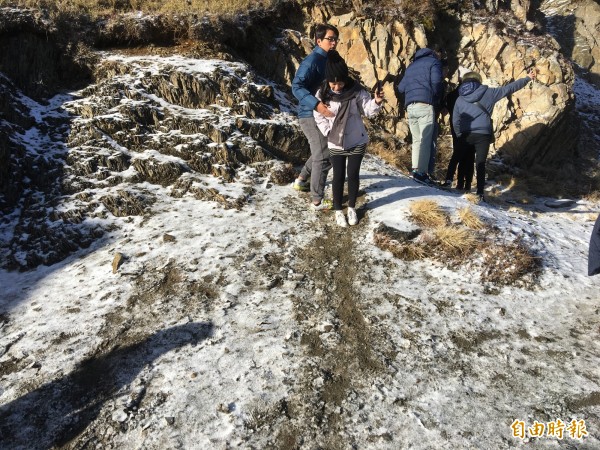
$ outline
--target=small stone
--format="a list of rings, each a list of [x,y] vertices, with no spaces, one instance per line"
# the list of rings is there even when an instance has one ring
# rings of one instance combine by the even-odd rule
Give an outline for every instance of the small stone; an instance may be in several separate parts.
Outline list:
[[[123,410],[118,410],[113,412],[112,416],[112,420],[116,422],[122,423],[126,421],[128,417],[127,413]]]
[[[124,259],[124,257],[121,253],[117,252],[114,256],[112,263],[112,270],[113,274],[116,273],[118,269],[121,265]]]
[[[556,200],[548,200],[544,202],[544,205],[551,208],[564,208],[572,206],[577,202],[575,200],[567,199],[558,199]]]
[[[172,235],[165,233],[163,236],[163,241],[166,242],[175,242],[176,240],[176,238]]]
[[[173,425],[175,421],[175,418],[172,416],[168,416],[164,417],[165,422],[169,425]]]

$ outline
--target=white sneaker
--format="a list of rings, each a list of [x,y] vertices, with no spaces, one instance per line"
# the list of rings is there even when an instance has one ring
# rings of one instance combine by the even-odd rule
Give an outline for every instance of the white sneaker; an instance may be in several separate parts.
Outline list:
[[[312,210],[317,211],[328,211],[332,209],[333,208],[333,204],[331,200],[327,199],[323,199],[319,204],[315,204],[311,202],[311,206]]]
[[[357,224],[358,223],[358,219],[357,214],[355,209],[353,208],[348,207],[347,213],[348,215],[348,221],[349,225],[353,226]]]
[[[348,222],[347,224],[346,218],[343,212],[344,211],[338,210],[336,211],[335,212],[335,219],[338,226],[343,227],[348,227]]]
[[[310,182],[301,180],[297,177],[292,184],[292,188],[298,191],[305,192],[309,190],[309,183]]]

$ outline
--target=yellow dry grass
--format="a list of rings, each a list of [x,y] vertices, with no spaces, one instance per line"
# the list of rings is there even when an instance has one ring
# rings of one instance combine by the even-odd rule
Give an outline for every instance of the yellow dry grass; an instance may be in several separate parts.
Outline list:
[[[390,251],[394,256],[400,259],[410,261],[420,260],[424,258],[426,254],[425,249],[417,243],[411,241],[405,242],[399,242],[383,231],[375,230],[374,237],[375,245],[384,250]]]
[[[394,141],[390,139],[391,140],[376,141],[371,143],[368,148],[369,153],[379,157],[392,166],[402,169],[409,168],[411,159],[410,147],[406,146],[402,147],[397,146]]]
[[[483,229],[485,226],[485,224],[481,218],[475,213],[471,207],[467,206],[458,210],[458,215],[461,221],[466,227],[477,230]]]
[[[441,207],[441,206],[434,201],[425,199],[426,200],[418,200],[412,202],[409,208],[412,220],[419,225],[430,227],[439,227],[447,224],[449,220],[449,216]]]
[[[465,254],[471,253],[474,250],[478,243],[477,238],[472,231],[461,227],[453,226],[441,226],[434,229],[433,232],[438,244],[444,252],[450,255]]]
[[[42,8],[52,11],[65,13],[70,12],[86,13],[92,16],[99,16],[119,12],[170,13],[193,13],[223,15],[244,12],[254,8],[267,8],[273,5],[274,0],[266,0],[262,1],[256,0],[60,0],[56,1],[46,0],[0,0],[0,6],[10,6],[34,8]]]
[[[472,193],[473,192],[468,192],[470,193],[465,194],[465,197],[469,203],[472,203],[476,205],[480,203],[479,197],[480,196]]]
[[[584,199],[590,202],[599,202],[600,200],[600,190],[594,190],[583,196]]]

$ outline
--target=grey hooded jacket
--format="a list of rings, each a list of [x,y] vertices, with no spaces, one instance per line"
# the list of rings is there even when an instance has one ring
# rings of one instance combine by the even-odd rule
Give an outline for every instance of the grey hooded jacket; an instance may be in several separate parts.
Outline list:
[[[454,130],[457,136],[472,133],[493,135],[492,123],[490,119],[495,103],[501,99],[525,87],[531,79],[530,77],[525,77],[498,88],[491,88],[474,80],[469,80],[462,83],[459,88],[459,96],[454,106],[452,118]],[[481,108],[473,103],[478,102],[488,113],[487,115]]]

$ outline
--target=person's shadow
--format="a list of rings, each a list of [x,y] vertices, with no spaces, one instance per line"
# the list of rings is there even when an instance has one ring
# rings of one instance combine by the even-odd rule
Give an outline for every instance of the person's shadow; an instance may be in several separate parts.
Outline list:
[[[115,348],[104,354],[84,360],[75,371],[60,379],[48,383],[7,404],[0,407],[0,449],[44,449],[63,446],[81,433],[98,415],[104,403],[123,387],[132,382],[142,369],[157,358],[172,350],[189,344],[194,345],[212,336],[214,325],[210,323],[190,323],[161,330],[128,346]]]

